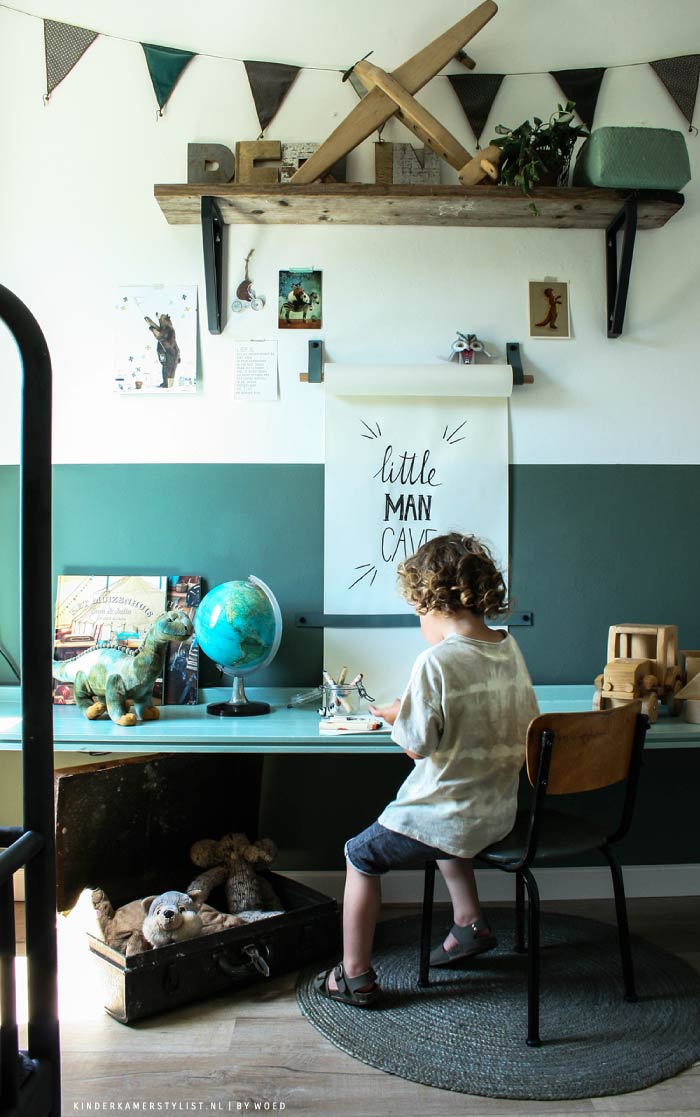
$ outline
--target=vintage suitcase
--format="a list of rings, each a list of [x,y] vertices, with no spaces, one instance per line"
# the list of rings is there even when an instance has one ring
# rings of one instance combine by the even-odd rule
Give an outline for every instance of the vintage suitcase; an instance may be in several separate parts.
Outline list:
[[[187,856],[191,843],[203,837],[219,837],[232,830],[245,831],[252,840],[257,834],[262,760],[254,756],[180,754],[133,758],[56,771],[57,897],[60,912],[73,908],[83,888],[103,888],[115,908],[141,896],[184,887],[198,873]],[[281,974],[333,953],[340,945],[339,911],[336,901],[275,872],[265,873],[285,907],[283,914],[217,933],[126,957],[93,935],[87,935],[96,979],[100,984],[105,1010],[123,1024]],[[217,906],[217,895],[213,893],[210,901]]]

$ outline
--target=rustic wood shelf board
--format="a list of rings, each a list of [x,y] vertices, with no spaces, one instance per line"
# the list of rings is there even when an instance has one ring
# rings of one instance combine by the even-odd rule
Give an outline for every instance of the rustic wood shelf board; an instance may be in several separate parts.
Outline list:
[[[154,194],[169,224],[201,224],[201,197],[214,197],[225,224],[324,224],[550,228],[606,229],[619,213],[628,197],[637,197],[637,229],[662,227],[683,205],[683,195],[671,192],[614,190],[595,188],[545,188],[528,199],[515,187],[484,187],[392,185],[334,184],[249,186],[251,185],[155,185]],[[533,199],[539,213],[534,214],[528,206]]]

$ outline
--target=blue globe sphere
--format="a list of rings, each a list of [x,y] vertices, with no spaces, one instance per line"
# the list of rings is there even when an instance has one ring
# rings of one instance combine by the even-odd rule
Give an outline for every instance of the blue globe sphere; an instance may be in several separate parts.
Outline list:
[[[194,620],[195,634],[200,646],[207,656],[233,676],[246,675],[267,665],[278,651],[282,633],[282,620],[279,606],[271,590],[259,579],[249,575],[247,580],[225,582],[216,586],[206,594],[198,608]]]

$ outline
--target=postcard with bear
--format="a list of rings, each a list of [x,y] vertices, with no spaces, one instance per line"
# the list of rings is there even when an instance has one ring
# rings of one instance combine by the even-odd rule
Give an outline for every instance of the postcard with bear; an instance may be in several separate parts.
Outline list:
[[[123,393],[160,394],[169,393],[194,393],[197,386],[197,323],[198,303],[196,286],[178,287],[155,285],[147,286],[119,287],[116,300],[114,390]]]

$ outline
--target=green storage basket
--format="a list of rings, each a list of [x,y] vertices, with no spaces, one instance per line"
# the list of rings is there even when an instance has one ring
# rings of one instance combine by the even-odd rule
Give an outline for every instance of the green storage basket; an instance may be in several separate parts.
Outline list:
[[[576,160],[572,180],[573,186],[591,186],[611,188],[681,191],[691,178],[690,164],[685,140],[681,132],[675,130],[640,127],[602,127],[595,130],[582,146]]]

